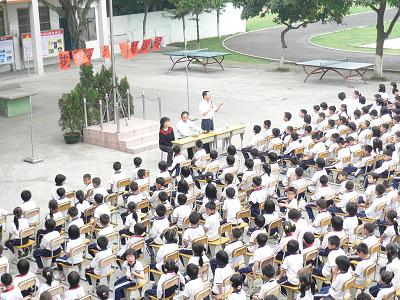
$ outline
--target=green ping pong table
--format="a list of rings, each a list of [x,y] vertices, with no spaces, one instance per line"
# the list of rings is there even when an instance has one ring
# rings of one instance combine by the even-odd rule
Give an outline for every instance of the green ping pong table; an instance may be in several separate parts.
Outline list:
[[[346,59],[343,60],[315,60],[297,63],[298,65],[302,65],[304,70],[307,75],[304,81],[305,83],[311,75],[319,74],[323,74],[320,76],[320,80],[324,77],[327,72],[332,71],[338,74],[345,79],[349,79],[351,77],[359,77],[366,83],[365,77],[364,76],[368,69],[369,68],[374,66],[375,64],[354,62],[350,62]],[[313,69],[311,71],[306,68],[308,67]],[[346,72],[349,71],[349,73]]]
[[[199,50],[178,51],[166,53],[163,54],[169,56],[173,64],[170,70],[174,69],[175,65],[181,63],[187,63],[187,68],[193,62],[197,62],[201,64],[206,71],[208,65],[217,64],[224,70],[222,63],[225,57],[231,53],[219,52],[210,51],[207,49],[203,49]]]

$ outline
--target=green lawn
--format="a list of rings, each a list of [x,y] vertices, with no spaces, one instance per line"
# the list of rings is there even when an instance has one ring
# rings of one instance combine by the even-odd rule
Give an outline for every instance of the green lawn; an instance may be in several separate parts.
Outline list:
[[[260,29],[270,28],[272,27],[279,26],[279,24],[275,23],[273,20],[275,16],[274,14],[267,14],[263,17],[254,17],[247,20],[246,25],[246,31],[250,31]],[[363,13],[371,11],[371,9],[364,7],[359,6],[355,6],[350,9],[350,14]]]
[[[230,53],[230,55],[226,56],[224,62],[233,64],[237,63],[254,64],[269,64],[270,62],[269,60],[254,58],[229,51],[223,47],[222,42],[226,38],[230,36],[222,36],[220,40],[218,37],[206,38],[200,40],[200,49],[207,48],[212,51],[225,52]],[[197,49],[197,41],[189,41],[187,46],[188,50],[193,50]],[[180,48],[184,48],[184,43],[173,43],[172,45]]]
[[[374,53],[376,49],[370,48],[364,48],[359,46],[369,44],[375,42],[376,38],[376,29],[374,25],[361,28],[355,28],[347,30],[312,37],[310,42],[323,46],[337,49],[355,51],[359,51],[369,53]],[[396,38],[400,37],[400,24],[397,22],[389,38]],[[400,50],[392,49],[385,49],[385,54],[400,54]]]

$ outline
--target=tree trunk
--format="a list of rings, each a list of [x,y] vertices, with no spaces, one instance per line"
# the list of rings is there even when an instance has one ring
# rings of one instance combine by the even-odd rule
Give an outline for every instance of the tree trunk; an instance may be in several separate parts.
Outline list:
[[[182,19],[182,23],[183,35],[185,48],[186,50],[186,42],[187,44],[186,37],[186,29],[185,16],[183,16]]]
[[[200,49],[200,38],[199,23],[199,14],[196,14],[196,22],[197,38],[197,49]]]
[[[283,68],[284,61],[286,54],[286,50],[288,47],[285,40],[285,36],[287,32],[291,30],[291,28],[290,27],[286,27],[281,33],[280,40],[281,38],[281,55],[279,63],[279,68]]]
[[[216,10],[217,16],[217,34],[218,38],[221,38],[220,31],[220,9],[218,9]]]
[[[149,8],[148,4],[147,6],[146,4],[144,7],[143,28],[142,26],[143,34],[143,41],[146,37],[146,27],[147,19]]]
[[[378,78],[383,76],[383,58],[384,44],[386,37],[386,35],[384,29],[384,14],[385,10],[381,8],[381,9],[377,11],[377,21],[376,28],[377,32],[376,45],[375,62],[374,71],[374,77]]]

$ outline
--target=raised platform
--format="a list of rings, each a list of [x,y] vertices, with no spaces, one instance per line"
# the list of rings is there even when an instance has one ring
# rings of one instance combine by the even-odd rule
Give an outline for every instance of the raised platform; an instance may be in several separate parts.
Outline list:
[[[116,133],[118,127],[112,122],[103,124],[103,130],[101,130],[100,126],[90,126],[83,130],[83,134],[84,142],[90,144],[135,154],[156,148],[158,147],[159,122],[151,120],[144,120],[140,118],[131,118],[132,119],[128,120],[128,127],[123,119],[120,122],[120,133]]]

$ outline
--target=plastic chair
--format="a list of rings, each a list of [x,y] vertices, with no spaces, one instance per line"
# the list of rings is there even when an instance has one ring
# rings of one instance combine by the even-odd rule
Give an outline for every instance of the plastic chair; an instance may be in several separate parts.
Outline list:
[[[60,285],[53,287],[46,291],[50,293],[52,297],[60,296],[64,294],[64,287],[63,285]]]
[[[51,248],[60,249],[61,247],[65,242],[65,236],[60,236],[50,241],[50,246]],[[61,252],[58,254],[54,254],[54,251],[51,251],[51,256],[42,256],[41,258],[43,262],[44,267],[48,267],[51,266],[51,261],[55,258],[60,256]]]
[[[229,240],[228,234],[231,232],[232,228],[232,224],[228,224],[230,223],[222,225],[219,228],[219,238],[213,241],[208,241],[208,244],[210,248],[212,256],[215,256],[216,251],[215,251],[217,246],[219,246],[223,247]],[[225,234],[227,236],[222,236]]]
[[[205,289],[204,289],[196,294],[195,293],[194,300],[202,300],[208,297],[209,298],[211,299],[211,288],[207,288]]]
[[[130,294],[133,292],[138,291],[140,296],[142,296],[142,291],[144,286],[150,281],[149,279],[150,269],[150,265],[145,265],[144,268],[144,276],[146,277],[134,286],[126,289],[125,290],[126,299],[131,299]]]
[[[109,271],[106,275],[98,275],[90,273],[85,273],[94,281],[93,288],[93,294],[95,294],[97,286],[97,280],[101,281],[102,278],[106,278],[107,280],[108,285],[110,286],[110,282],[111,276],[115,271],[112,267],[115,263],[116,261],[116,257],[115,255],[111,255],[109,256],[104,258],[99,261],[99,266],[100,268],[104,268],[109,266],[111,267]]]
[[[176,293],[176,291],[172,296],[168,297],[165,297],[165,291],[170,288],[175,286],[179,287],[176,289],[179,289],[180,283],[180,277],[177,275],[175,275],[175,276],[166,281],[162,284],[163,297],[160,299],[165,300],[172,300],[174,297]],[[150,296],[150,299],[156,300],[160,300],[156,297]]]
[[[87,246],[84,244],[83,244],[75,247],[70,250],[69,257],[74,257],[80,254],[82,254],[84,258],[85,256],[86,257]],[[74,264],[71,265],[63,263],[58,263],[63,266],[64,272],[64,274],[68,274],[70,273],[69,270],[73,268],[78,267],[78,271],[80,275],[81,272],[83,263],[85,262],[85,260],[83,257],[83,260],[81,262]]]

